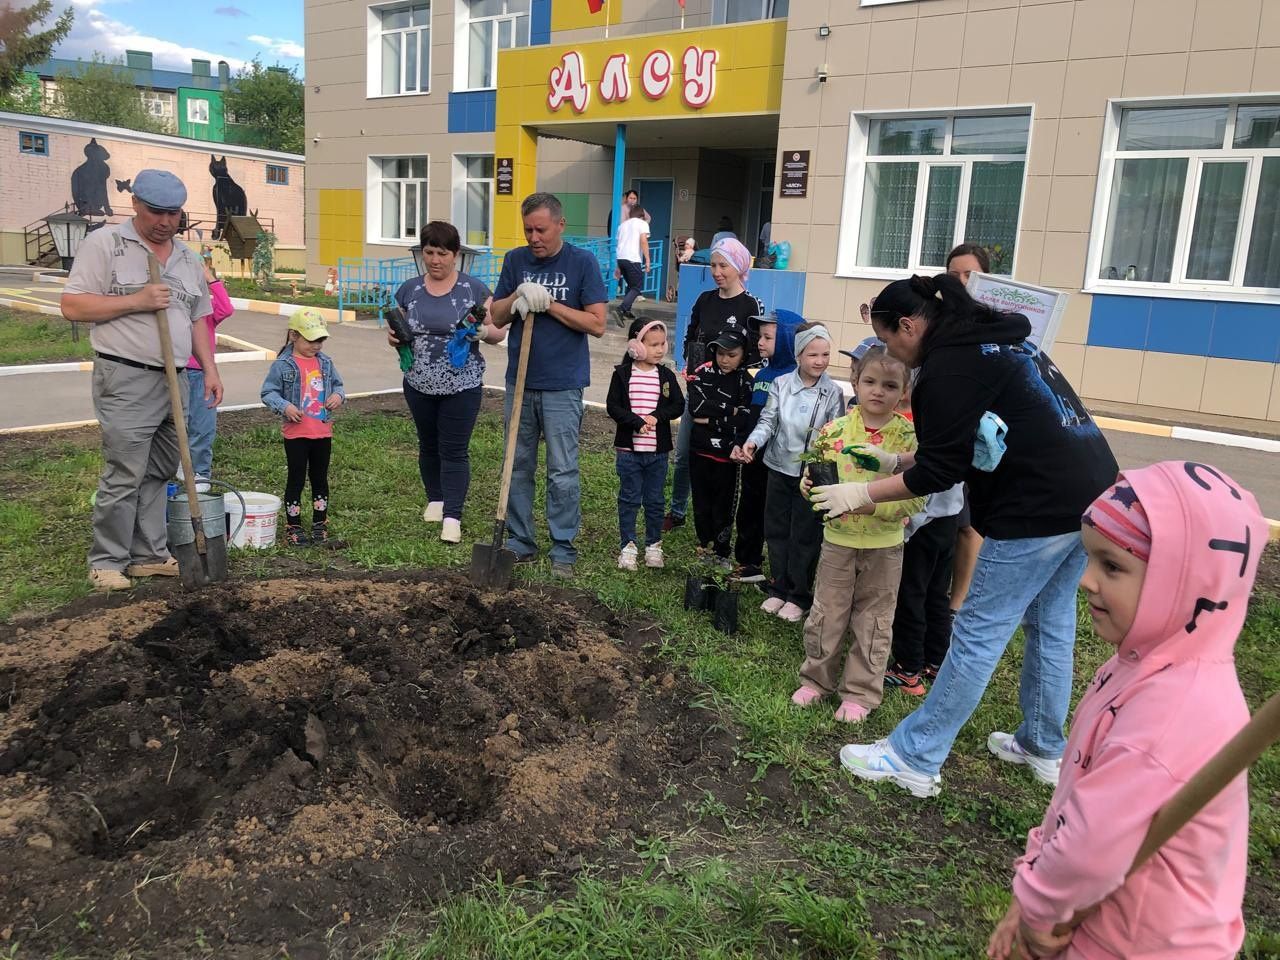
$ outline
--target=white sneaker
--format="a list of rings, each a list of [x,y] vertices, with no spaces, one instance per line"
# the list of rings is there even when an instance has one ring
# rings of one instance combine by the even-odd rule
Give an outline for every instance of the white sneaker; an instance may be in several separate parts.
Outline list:
[[[211,489],[211,484],[208,477],[197,474],[195,481],[195,485],[197,493],[209,493]]]
[[[785,605],[785,601],[781,598],[777,597],[768,597],[760,606],[760,610],[768,614],[776,614]]]
[[[453,544],[460,543],[462,538],[462,534],[460,520],[453,518],[444,518],[440,538],[444,542]]]
[[[660,569],[664,567],[664,558],[661,543],[655,543],[646,547],[644,557],[645,566],[649,568]]]
[[[867,745],[848,744],[841,748],[839,754],[841,765],[856,777],[873,782],[889,781],[920,798],[936,796],[941,790],[941,778],[920,773],[907,766],[892,748],[886,738]]]
[[[443,501],[430,501],[424,509],[422,516],[423,521],[430,523],[440,523],[443,519],[443,511],[444,505]]]
[[[638,569],[637,561],[638,551],[635,542],[632,542],[623,547],[618,557],[617,564],[619,569],[630,571],[634,571]]]
[[[778,617],[789,622],[800,622],[805,619],[806,611],[795,604],[791,602],[786,602],[777,611]]]
[[[1017,741],[1014,735],[998,731],[990,734],[987,744],[990,752],[999,759],[1007,762],[1029,766],[1036,780],[1056,788],[1059,779],[1061,759],[1053,760],[1037,757],[1026,752]]]

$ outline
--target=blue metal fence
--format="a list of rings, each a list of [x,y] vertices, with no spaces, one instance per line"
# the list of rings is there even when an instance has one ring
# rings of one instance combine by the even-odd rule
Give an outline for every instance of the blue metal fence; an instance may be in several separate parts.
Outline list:
[[[379,325],[383,324],[383,314],[394,302],[394,294],[402,283],[418,274],[412,257],[390,258],[343,258],[338,260],[338,308],[340,321],[344,310],[359,308],[377,311]],[[596,258],[610,300],[618,296],[619,285],[614,276],[616,244],[609,238],[576,236],[564,238],[569,242],[590,252]],[[483,247],[477,249],[467,266],[467,272],[493,290],[496,286],[507,249]],[[646,274],[642,291],[645,296],[655,300],[661,299],[663,291],[665,243],[655,240],[649,243],[651,270]]]

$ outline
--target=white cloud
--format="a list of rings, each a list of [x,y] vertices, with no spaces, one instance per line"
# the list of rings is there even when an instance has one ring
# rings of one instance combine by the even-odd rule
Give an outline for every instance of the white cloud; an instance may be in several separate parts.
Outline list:
[[[95,52],[103,54],[107,59],[123,59],[126,49],[152,51],[154,64],[157,68],[190,71],[192,59],[205,59],[215,63],[220,60],[226,60],[234,72],[244,66],[245,61],[221,53],[179,43],[144,33],[132,26],[115,19],[103,11],[104,6],[112,5],[112,0],[71,0],[76,13],[71,31],[54,53],[57,58],[88,60]],[[55,14],[61,5],[55,3]]]
[[[295,41],[277,38],[271,38],[260,35],[249,35],[246,39],[250,42],[260,45],[268,52],[279,56],[302,60],[304,56],[304,47]]]

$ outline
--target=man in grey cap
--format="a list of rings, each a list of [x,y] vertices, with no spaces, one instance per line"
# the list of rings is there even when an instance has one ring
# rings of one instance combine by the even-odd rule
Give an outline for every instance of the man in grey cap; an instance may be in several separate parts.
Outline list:
[[[93,516],[94,541],[88,557],[92,585],[100,591],[130,588],[129,576],[177,576],[177,565],[167,549],[165,487],[179,464],[179,455],[155,313],[166,308],[184,403],[187,357],[194,354],[204,370],[207,404],[220,403],[223,389],[208,339],[192,336],[192,324],[211,313],[211,301],[201,259],[176,237],[187,191],[180,179],[165,170],[145,169],[133,179],[133,219],[89,233],[80,246],[60,303],[63,314],[68,320],[91,324],[90,340],[95,352],[92,386],[94,406],[102,431],[103,466]],[[161,283],[149,282],[148,256],[160,261]]]

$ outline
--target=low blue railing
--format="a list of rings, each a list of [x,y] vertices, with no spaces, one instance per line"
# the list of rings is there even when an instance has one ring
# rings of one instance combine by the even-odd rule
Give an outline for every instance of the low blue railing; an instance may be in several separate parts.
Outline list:
[[[383,324],[383,314],[394,302],[394,294],[402,283],[418,274],[412,257],[388,258],[343,258],[338,260],[338,308],[340,321],[343,311],[361,308],[377,311],[379,325]],[[616,244],[608,238],[575,236],[564,238],[569,242],[590,252],[596,258],[610,300],[619,296],[619,283],[614,277]],[[491,289],[496,287],[507,249],[478,247],[467,264],[466,271]],[[661,299],[663,292],[665,242],[654,240],[649,243],[651,270],[646,274],[642,291],[645,296],[655,300]]]

